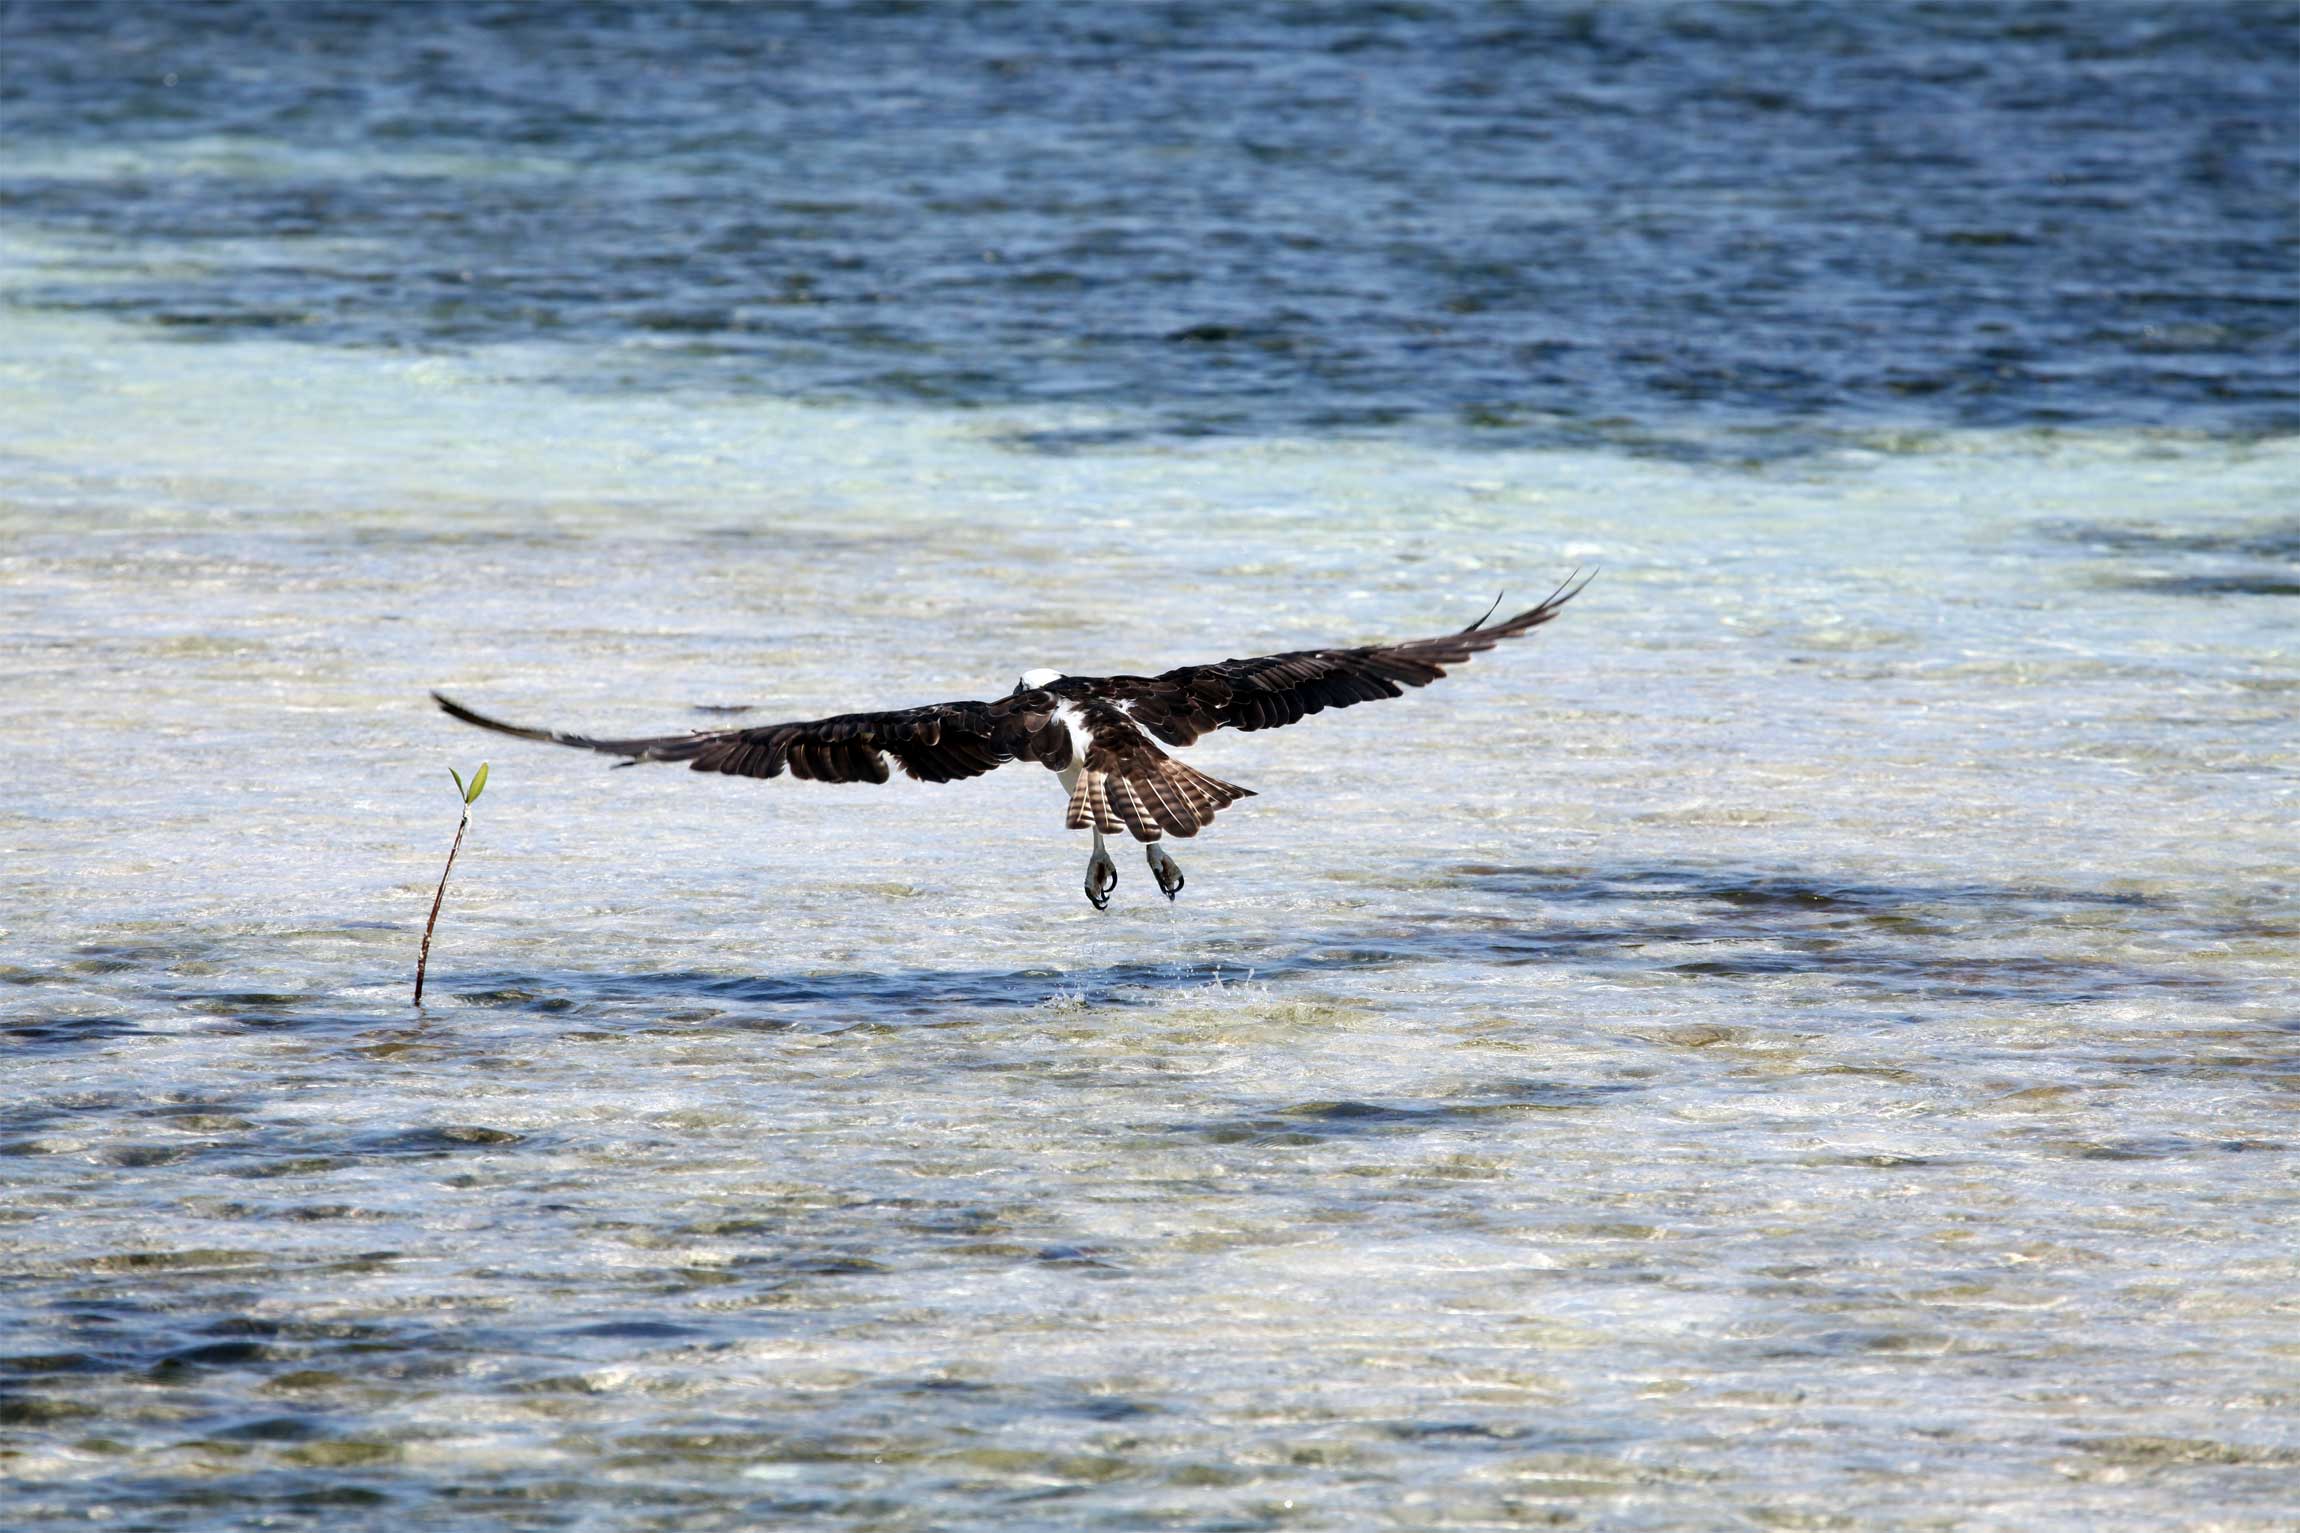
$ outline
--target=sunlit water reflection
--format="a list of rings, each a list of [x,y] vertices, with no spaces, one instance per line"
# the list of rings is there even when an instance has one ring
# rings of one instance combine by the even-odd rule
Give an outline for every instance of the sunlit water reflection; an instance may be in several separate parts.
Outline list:
[[[86,6],[0,6],[0,857],[0,1520],[10,1527],[646,1530],[2300,1527],[2291,1128],[2300,1009],[2299,735],[2294,16],[2276,5],[1621,7]],[[1169,906],[1130,852],[1109,913],[1089,910],[1054,779],[1030,767],[947,788],[711,780],[478,735],[431,709],[433,686],[517,721],[641,732],[709,721],[700,704],[799,716],[1000,692],[1027,666],[1098,672],[1439,631],[1584,567],[1598,577],[1556,624],[1412,698],[1194,747],[1195,763],[1260,791],[1177,851],[1190,883]],[[408,1004],[416,944],[457,812],[446,768],[494,765],[446,902],[423,1011]]]
[[[9,768],[6,1424],[18,1519],[220,1527],[272,1516],[350,1526],[1487,1526],[1519,1520],[1800,1525],[1912,1515],[2005,1526],[2272,1525],[2292,1508],[2293,840],[2292,449],[2162,437],[1954,436],[1759,470],[1287,440],[1030,457],[1004,445],[1017,421],[702,401],[642,410],[558,392],[533,356],[379,363],[277,347],[185,351],[76,319],[16,318],[4,499]],[[579,726],[680,727],[694,703],[764,702],[793,714],[999,690],[1026,664],[1120,668],[1442,628],[1580,563],[1602,573],[1561,621],[1426,694],[1192,752],[1260,793],[1179,852],[1191,885],[1170,908],[1131,857],[1108,915],[1088,910],[1052,778],[1021,768],[948,789],[727,782],[481,738],[429,709],[434,684],[516,717]],[[415,940],[455,813],[445,766],[495,762],[433,950],[433,1005],[407,1005]]]

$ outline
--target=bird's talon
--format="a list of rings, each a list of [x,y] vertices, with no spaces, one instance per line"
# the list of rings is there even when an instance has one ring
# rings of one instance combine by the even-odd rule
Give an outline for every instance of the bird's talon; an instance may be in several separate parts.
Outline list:
[[[1085,886],[1086,895],[1097,910],[1105,910],[1117,880],[1116,865],[1105,856],[1097,855],[1089,864]]]
[[[1181,866],[1170,857],[1163,855],[1154,845],[1147,860],[1159,889],[1170,901],[1174,901],[1184,886],[1184,878]]]

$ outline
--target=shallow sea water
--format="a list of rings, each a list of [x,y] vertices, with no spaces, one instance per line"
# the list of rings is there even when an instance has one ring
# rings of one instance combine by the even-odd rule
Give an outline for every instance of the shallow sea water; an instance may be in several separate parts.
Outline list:
[[[143,220],[167,187],[322,182],[460,208],[503,166],[395,127],[282,126],[269,75],[108,160],[60,126],[97,110],[18,75],[10,122],[39,152],[0,180],[0,722],[10,791],[0,803],[0,1468],[12,1527],[626,1529],[2282,1528],[2300,1525],[2300,1293],[2292,1116],[2300,1075],[2300,444],[2289,432],[2290,304],[2240,287],[2258,252],[2222,228],[2214,287],[2146,303],[2209,309],[2187,395],[2078,366],[2099,331],[2031,335],[2042,390],[1879,414],[1865,384],[1752,425],[1759,385],[1707,411],[1586,357],[1589,417],[1462,430],[1459,369],[1375,429],[1371,378],[1316,361],[1356,321],[1332,303],[1289,322],[1326,339],[1262,355],[1297,397],[1174,393],[1124,346],[1033,368],[1012,291],[965,399],[875,373],[905,348],[950,371],[947,296],[893,302],[873,336],[825,333],[819,374],[736,343],[699,361],[615,304],[556,329],[500,315],[441,332],[434,271],[375,303],[331,285],[363,246],[331,225],[205,233]],[[709,722],[699,704],[803,715],[1000,692],[1027,666],[1106,671],[1444,630],[1583,567],[1598,576],[1555,624],[1402,701],[1198,744],[1189,759],[1259,792],[1176,852],[1190,884],[1171,906],[1127,848],[1112,909],[1092,912],[1052,777],[1024,768],[945,788],[721,781],[476,735],[430,708],[429,687],[522,722],[639,732]],[[1941,45],[2005,71],[2070,28],[2192,68],[2203,7],[2033,11],[2043,41]],[[446,768],[494,764],[441,915],[425,1008],[408,1004],[416,945],[456,814]],[[1698,60],[1700,10],[1619,11]],[[1412,343],[1364,326],[1382,377],[1409,375]],[[1329,28],[1452,25],[1338,7]],[[741,148],[648,140],[689,168]],[[1264,155],[1276,189],[1312,196],[1295,159]],[[76,12],[8,11],[21,43]],[[2219,131],[2229,185],[2262,149]],[[248,317],[306,304],[313,333]],[[638,131],[603,110],[572,142]],[[438,133],[527,146],[488,122]]]
[[[328,362],[281,348],[190,352],[72,319],[18,320],[5,538],[12,794],[6,891],[9,1468],[23,1518],[160,1527],[284,1517],[373,1526],[1178,1526],[1852,1524],[2274,1526],[2294,1509],[2291,1118],[2300,926],[2293,863],[2296,668],[2279,598],[2240,590],[2289,577],[2294,450],[2152,437],[1964,436],[1735,473],[1631,460],[1272,441],[1018,458],[993,421],[765,404],[631,410],[556,392],[512,364]],[[772,701],[793,713],[995,690],[1027,662],[1115,667],[1439,629],[1580,564],[1599,578],[1551,629],[1401,703],[1200,744],[1192,758],[1262,792],[1179,852],[1191,884],[1170,908],[1129,855],[1111,912],[1091,912],[1051,778],[841,789],[700,779],[473,736],[428,709],[433,684],[521,719],[678,728],[691,704]],[[444,767],[495,763],[444,912],[425,1011],[406,1004],[415,941],[455,812]],[[71,469],[68,443],[95,407],[117,430],[103,477]]]

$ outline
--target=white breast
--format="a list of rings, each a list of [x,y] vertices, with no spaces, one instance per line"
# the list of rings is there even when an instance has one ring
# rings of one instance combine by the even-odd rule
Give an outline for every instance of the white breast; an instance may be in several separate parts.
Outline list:
[[[1065,727],[1071,738],[1073,764],[1082,765],[1092,739],[1084,723],[1083,712],[1078,704],[1066,702],[1059,705],[1054,712],[1053,718]]]

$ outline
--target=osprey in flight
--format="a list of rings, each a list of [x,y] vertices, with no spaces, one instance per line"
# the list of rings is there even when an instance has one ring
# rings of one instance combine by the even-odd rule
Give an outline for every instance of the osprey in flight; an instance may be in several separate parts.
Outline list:
[[[827,782],[889,781],[888,755],[913,779],[942,782],[981,775],[1010,761],[1034,761],[1057,773],[1068,796],[1066,827],[1095,833],[1084,889],[1096,909],[1106,909],[1117,873],[1103,839],[1123,829],[1142,842],[1160,890],[1172,901],[1185,885],[1181,868],[1158,844],[1165,833],[1188,838],[1251,790],[1209,776],[1167,754],[1159,745],[1186,746],[1219,727],[1256,730],[1294,724],[1309,714],[1400,694],[1439,679],[1453,666],[1546,623],[1588,583],[1569,578],[1545,602],[1497,624],[1486,617],[1453,634],[1392,644],[1310,650],[1178,668],[1156,676],[1074,677],[1047,668],[1026,671],[1006,697],[665,736],[611,739],[512,725],[476,713],[435,691],[432,698],[453,718],[500,733],[631,758],[618,764],[683,760],[696,770],[768,779],[783,774]]]

